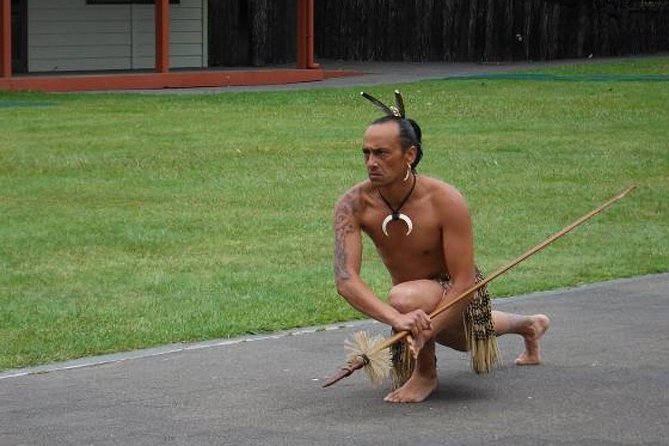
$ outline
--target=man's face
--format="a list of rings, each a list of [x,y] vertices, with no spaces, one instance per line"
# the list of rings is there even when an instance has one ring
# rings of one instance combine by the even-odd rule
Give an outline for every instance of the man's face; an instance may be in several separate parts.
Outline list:
[[[370,181],[378,187],[393,183],[404,178],[409,164],[415,160],[415,149],[403,150],[399,134],[399,126],[394,120],[380,124],[371,125],[366,131],[363,138],[363,151],[364,159]]]

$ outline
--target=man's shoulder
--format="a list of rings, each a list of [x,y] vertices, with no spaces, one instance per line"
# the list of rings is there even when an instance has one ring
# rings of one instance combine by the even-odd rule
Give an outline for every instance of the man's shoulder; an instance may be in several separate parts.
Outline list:
[[[339,201],[345,200],[349,200],[355,198],[359,198],[364,195],[369,193],[372,189],[371,185],[369,181],[363,181],[356,184],[351,187],[339,197]]]
[[[371,185],[369,181],[363,181],[353,186],[340,196],[335,206],[335,209],[341,209],[342,207],[354,211],[358,211],[363,204],[365,199],[369,194],[371,190]]]
[[[454,199],[465,199],[461,193],[455,186],[444,181],[433,177],[426,176],[422,176],[427,187],[430,192],[434,193],[436,197]]]
[[[432,203],[437,207],[445,211],[457,210],[458,209],[467,210],[467,205],[466,200],[460,191],[455,186],[437,178],[423,176],[425,185]]]

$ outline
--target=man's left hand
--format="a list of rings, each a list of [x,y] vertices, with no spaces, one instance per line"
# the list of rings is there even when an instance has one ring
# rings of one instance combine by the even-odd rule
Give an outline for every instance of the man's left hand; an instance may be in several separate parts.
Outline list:
[[[432,329],[427,329],[422,331],[416,336],[411,335],[407,335],[407,342],[413,357],[417,359],[420,352],[427,342],[432,339],[434,335]]]

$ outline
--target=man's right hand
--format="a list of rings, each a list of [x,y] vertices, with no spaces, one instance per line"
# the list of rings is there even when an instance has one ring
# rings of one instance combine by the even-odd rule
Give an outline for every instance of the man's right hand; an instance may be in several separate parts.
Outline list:
[[[410,331],[413,337],[418,338],[423,331],[430,330],[432,327],[430,319],[427,313],[419,309],[403,314],[399,314],[393,322],[392,326],[395,331]]]

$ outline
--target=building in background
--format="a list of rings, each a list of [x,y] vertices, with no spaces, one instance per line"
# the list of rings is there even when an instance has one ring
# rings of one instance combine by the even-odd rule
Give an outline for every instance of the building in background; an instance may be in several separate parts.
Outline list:
[[[313,28],[314,0],[239,0],[235,2],[226,0],[0,0],[0,89],[94,89],[245,85],[322,80],[324,73],[314,61]],[[296,65],[294,69],[255,71],[211,71],[209,67],[236,65],[252,66],[263,65],[268,61],[285,60],[286,56]],[[210,52],[216,50],[217,63],[210,64]],[[36,78],[32,74],[62,75]],[[211,25],[228,27],[224,29],[210,29]],[[211,34],[217,38],[216,43],[208,41]],[[272,60],[267,59],[270,54],[277,54]],[[288,33],[285,23],[293,27]]]

